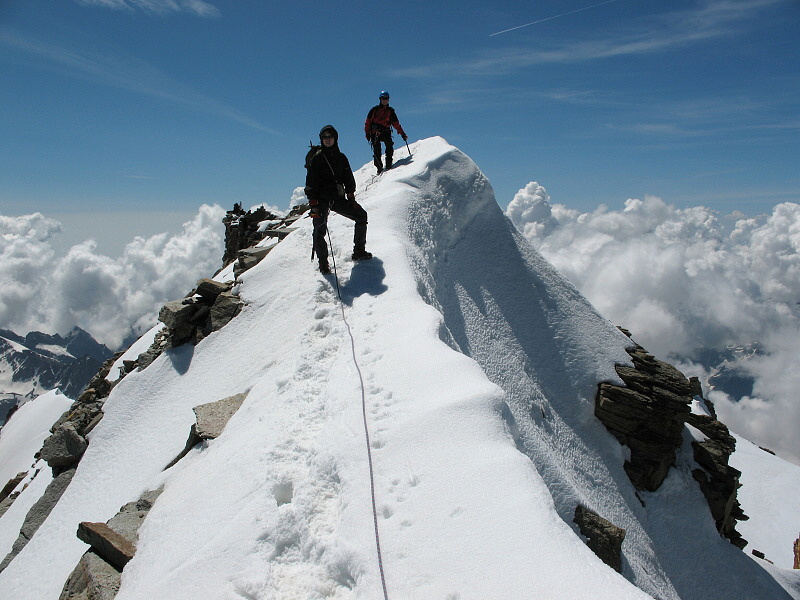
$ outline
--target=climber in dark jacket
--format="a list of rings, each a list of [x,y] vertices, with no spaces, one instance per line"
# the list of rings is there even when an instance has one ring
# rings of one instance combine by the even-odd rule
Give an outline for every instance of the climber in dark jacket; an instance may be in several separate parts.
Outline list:
[[[403,140],[407,140],[407,136],[399,122],[395,110],[389,104],[389,93],[383,90],[379,96],[379,104],[370,109],[365,122],[365,131],[366,139],[372,143],[374,162],[379,175],[384,169],[381,159],[381,141],[386,145],[386,170],[391,169],[393,162],[393,143],[391,131],[392,126],[399,133]]]
[[[355,179],[347,157],[338,148],[338,133],[332,125],[326,125],[320,130],[319,137],[323,147],[311,158],[306,177],[305,194],[309,201],[311,216],[313,220],[313,248],[319,260],[319,269],[322,274],[330,273],[328,258],[328,248],[326,240],[328,214],[331,210],[355,222],[353,260],[363,260],[372,258],[372,254],[366,251],[367,213],[355,200]]]

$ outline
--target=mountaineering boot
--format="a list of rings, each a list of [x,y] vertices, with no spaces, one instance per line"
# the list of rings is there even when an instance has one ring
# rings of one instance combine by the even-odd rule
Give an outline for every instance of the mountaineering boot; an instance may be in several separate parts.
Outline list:
[[[321,274],[330,274],[331,270],[327,258],[323,259],[320,259],[319,264],[319,270]]]
[[[371,259],[374,256],[369,252],[364,249],[355,249],[352,254],[352,260],[356,261],[367,260]]]
[[[377,170],[377,174],[381,174],[384,169],[383,170],[383,165],[380,159],[379,158],[375,158],[374,160],[374,164]]]
[[[387,156],[386,159],[386,165],[385,169],[387,170],[391,169],[392,165],[393,165],[393,161],[391,156]]]

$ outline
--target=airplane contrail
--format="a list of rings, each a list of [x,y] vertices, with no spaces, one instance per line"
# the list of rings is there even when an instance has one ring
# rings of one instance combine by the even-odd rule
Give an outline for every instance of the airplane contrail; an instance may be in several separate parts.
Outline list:
[[[522,28],[536,24],[552,20],[569,15],[588,10],[593,8],[612,3],[618,0],[608,0],[586,7],[574,10],[539,20],[490,34],[489,37],[495,36],[501,34]]]

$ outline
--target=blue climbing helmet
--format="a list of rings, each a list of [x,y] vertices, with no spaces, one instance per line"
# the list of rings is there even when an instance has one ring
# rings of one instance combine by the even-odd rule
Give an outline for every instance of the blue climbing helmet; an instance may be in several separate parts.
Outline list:
[[[379,99],[387,98],[387,100],[390,96],[388,92],[384,90],[382,90],[379,95]]]

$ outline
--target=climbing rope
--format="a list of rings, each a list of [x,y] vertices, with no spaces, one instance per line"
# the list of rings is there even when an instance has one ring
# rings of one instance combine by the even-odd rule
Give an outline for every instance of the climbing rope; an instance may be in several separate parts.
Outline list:
[[[365,185],[363,188],[363,192],[365,192],[369,190],[372,186],[378,179],[379,178],[379,174],[373,174],[370,179]]]
[[[375,538],[377,555],[384,600],[388,600],[388,595],[384,571],[379,532],[374,479],[374,472],[369,433],[366,405],[366,397],[364,379],[356,357],[355,342],[353,334],[345,314],[344,305],[341,294],[332,243],[329,230],[327,231],[328,241],[333,267],[334,278],[343,320],[351,342],[351,350],[353,359],[360,382],[362,411],[369,469],[371,498]]]

